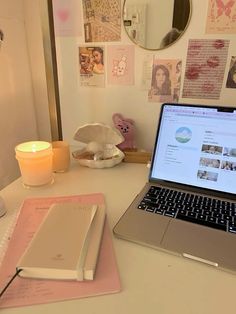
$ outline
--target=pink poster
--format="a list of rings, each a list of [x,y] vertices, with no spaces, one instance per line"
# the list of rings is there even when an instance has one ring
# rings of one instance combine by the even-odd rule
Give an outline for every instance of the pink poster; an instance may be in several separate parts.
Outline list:
[[[54,21],[55,35],[58,36],[81,36],[82,34],[82,12],[81,5],[80,1],[76,0],[53,0],[53,9]]]
[[[108,83],[114,85],[133,85],[134,83],[134,46],[132,45],[129,45],[125,46],[108,46],[108,54],[107,67]]]
[[[228,54],[229,40],[214,39],[204,39],[200,40],[190,40],[189,43],[187,57],[183,91],[182,97],[188,98],[211,99],[219,99],[223,81],[226,63]]]
[[[208,11],[206,27],[206,33],[217,34],[221,34],[225,33],[234,34],[236,33],[236,0],[209,0],[208,7]]]
[[[182,61],[178,59],[164,60],[154,58],[153,63],[152,72],[151,87],[148,94],[149,101],[154,102],[178,102],[179,98],[180,91],[181,75]]]

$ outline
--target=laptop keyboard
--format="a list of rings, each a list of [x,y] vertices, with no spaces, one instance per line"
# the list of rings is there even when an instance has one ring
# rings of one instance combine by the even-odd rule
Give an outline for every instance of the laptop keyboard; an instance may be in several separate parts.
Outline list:
[[[236,203],[221,200],[198,195],[160,187],[151,186],[143,199],[138,206],[139,209],[158,214],[206,226],[236,234]]]

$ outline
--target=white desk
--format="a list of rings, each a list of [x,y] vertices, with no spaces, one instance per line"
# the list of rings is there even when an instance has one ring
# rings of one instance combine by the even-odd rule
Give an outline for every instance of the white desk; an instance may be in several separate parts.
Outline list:
[[[207,266],[134,244],[127,241],[117,239],[113,237],[113,241],[121,279],[122,289],[120,293],[82,299],[28,307],[7,309],[1,310],[1,314],[18,313],[29,313],[40,314],[44,313],[57,314],[63,313],[100,314],[142,313],[177,314],[209,314],[236,313],[235,301],[236,281],[236,276],[216,270]],[[76,163],[72,163],[69,172],[55,175],[55,181],[53,185],[28,190],[23,188],[19,179],[0,192],[5,201],[8,211],[6,215],[0,219],[0,239],[2,238],[6,229],[12,218],[14,212],[26,197],[86,194],[101,192],[105,195],[107,206],[107,212],[110,229],[114,226],[118,219],[147,180],[148,170],[146,165],[122,163],[111,169],[91,169],[80,166]]]

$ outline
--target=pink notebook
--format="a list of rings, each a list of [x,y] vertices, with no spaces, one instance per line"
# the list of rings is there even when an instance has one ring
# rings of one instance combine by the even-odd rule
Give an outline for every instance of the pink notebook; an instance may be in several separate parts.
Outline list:
[[[40,280],[16,277],[4,294],[0,300],[0,308],[15,307],[54,302],[58,301],[75,299],[119,292],[121,288],[119,275],[118,271],[113,247],[111,233],[106,219],[96,272],[94,280],[82,282],[72,281]],[[54,203],[67,202],[80,202],[83,204],[104,204],[105,202],[103,194],[91,194],[89,195],[70,196],[43,198],[35,198],[27,199],[23,202],[17,222],[9,242],[7,250],[0,269],[0,281],[1,285],[0,290],[7,283],[14,274],[16,269],[16,265],[21,255],[25,249],[49,208]]]

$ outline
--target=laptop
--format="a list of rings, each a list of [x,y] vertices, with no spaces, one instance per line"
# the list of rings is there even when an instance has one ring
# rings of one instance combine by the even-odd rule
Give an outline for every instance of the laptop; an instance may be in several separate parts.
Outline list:
[[[173,253],[227,271],[236,272],[236,122],[236,108],[228,107],[166,103],[162,105],[159,120],[148,181],[113,228],[113,232],[117,237],[154,248]]]

